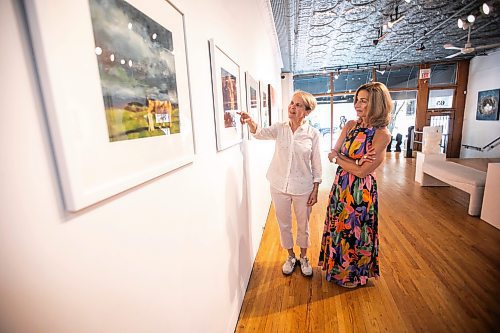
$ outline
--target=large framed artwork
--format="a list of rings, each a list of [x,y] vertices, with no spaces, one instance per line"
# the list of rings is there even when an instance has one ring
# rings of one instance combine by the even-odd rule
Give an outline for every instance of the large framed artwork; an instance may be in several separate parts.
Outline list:
[[[259,83],[250,75],[248,71],[245,74],[246,89],[247,107],[247,112],[252,118],[255,122],[260,124],[260,108],[259,87]]]
[[[209,46],[211,65],[213,96],[216,134],[217,150],[223,150],[242,141],[242,125],[240,124],[238,112],[242,109],[240,93],[240,69],[239,65],[217,46],[212,38],[209,42]]]
[[[476,120],[499,120],[499,109],[500,93],[500,89],[481,91],[478,94],[478,100],[476,116]]]
[[[269,111],[268,88],[267,84],[262,83],[264,82],[259,81],[260,92],[261,110],[261,124],[262,128],[270,126],[270,120],[271,120]]]
[[[74,212],[192,162],[194,151],[184,25],[184,15],[168,1],[152,0],[145,2],[138,0],[55,0],[48,7],[45,0],[25,0],[28,19],[52,141],[66,209]]]

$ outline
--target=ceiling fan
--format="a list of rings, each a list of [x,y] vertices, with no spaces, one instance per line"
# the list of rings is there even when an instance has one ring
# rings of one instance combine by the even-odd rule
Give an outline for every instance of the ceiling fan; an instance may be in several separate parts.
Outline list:
[[[498,43],[473,47],[470,41],[471,28],[472,24],[468,26],[467,42],[466,42],[464,47],[457,47],[451,44],[445,44],[443,45],[444,49],[451,50],[461,50],[458,52],[453,54],[446,57],[447,59],[455,57],[462,54],[469,54],[475,51],[488,49],[500,47],[500,43]]]

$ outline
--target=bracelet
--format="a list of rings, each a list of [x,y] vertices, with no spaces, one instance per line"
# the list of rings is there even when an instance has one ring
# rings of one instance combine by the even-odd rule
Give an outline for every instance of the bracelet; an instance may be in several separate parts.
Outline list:
[[[356,159],[355,162],[355,164],[359,166],[359,159]]]

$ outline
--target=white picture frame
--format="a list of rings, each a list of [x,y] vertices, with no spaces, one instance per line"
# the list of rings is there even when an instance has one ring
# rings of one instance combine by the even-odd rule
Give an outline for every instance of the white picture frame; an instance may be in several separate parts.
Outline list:
[[[260,111],[261,123],[260,123],[262,128],[269,127],[271,124],[271,120],[269,106],[268,89],[268,85],[264,83],[261,81],[259,81],[260,99],[260,104],[261,106]]]
[[[260,118],[260,99],[259,82],[252,77],[247,70],[245,73],[246,98],[247,104],[246,102],[247,112],[254,121],[259,124],[261,123]],[[250,139],[252,135],[248,134],[248,138]]]
[[[268,104],[270,120],[269,121],[270,125],[281,121],[280,116],[280,109],[278,105],[277,96],[277,92],[273,85],[272,84],[268,84]]]
[[[171,33],[171,47],[174,51],[169,59],[175,62],[174,73],[176,82],[178,115],[177,133],[133,139],[127,139],[113,142],[103,93],[105,85],[101,80],[99,64],[99,52],[93,29],[97,21],[93,20],[89,0],[54,0],[49,7],[45,0],[24,0],[33,44],[45,109],[58,172],[63,193],[64,205],[68,211],[77,211],[192,162],[194,155],[190,95],[184,25],[184,14],[168,1],[152,0],[145,3],[139,0],[129,0],[125,3],[140,11],[142,19],[150,19]],[[133,59],[131,54],[120,54],[130,68],[145,58]],[[117,29],[134,31],[136,22],[131,20],[131,26]],[[112,12],[107,9],[105,18],[110,19]],[[145,106],[137,106],[142,113]],[[105,1],[106,6],[115,2]]]
[[[240,81],[240,66],[216,45],[213,39],[209,39],[209,47],[211,67],[213,97],[217,150],[220,151],[242,142],[242,126],[240,123],[238,112],[242,111]]]

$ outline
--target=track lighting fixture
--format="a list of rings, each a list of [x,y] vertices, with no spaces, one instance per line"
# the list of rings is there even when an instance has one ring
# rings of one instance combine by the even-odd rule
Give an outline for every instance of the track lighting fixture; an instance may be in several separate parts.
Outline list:
[[[405,15],[401,15],[399,12],[399,6],[396,6],[395,9],[394,14],[392,14],[390,15],[390,19],[386,26],[387,26],[388,29],[392,29],[396,24],[405,18]]]
[[[394,13],[389,15],[389,20],[387,23],[383,23],[381,27],[377,29],[379,30],[378,36],[378,40],[373,40],[373,45],[377,45],[379,41],[383,38],[388,31],[389,30],[391,30],[394,26],[405,18],[405,15],[401,15],[399,11],[399,7],[397,5],[394,10]]]
[[[419,47],[418,46],[415,50],[418,52],[424,51],[425,50],[425,46],[423,42],[422,42]]]
[[[489,15],[491,11],[491,10],[490,6],[486,3],[482,3],[484,4],[480,7],[480,12],[485,15]]]
[[[475,10],[471,13],[465,18],[458,18],[457,22],[457,26],[462,29],[466,30],[470,27],[469,26],[475,23],[477,17],[481,14],[486,16],[490,14],[492,10],[492,7],[485,2],[479,8],[479,10]]]
[[[361,70],[378,69],[380,73],[384,71],[380,71],[383,66],[385,71],[386,70],[393,65],[391,62],[373,62],[369,63],[364,63],[348,65],[328,67],[321,68],[325,71],[326,69],[327,73],[332,73],[335,79],[339,79],[342,74],[345,77],[350,77],[349,74],[356,71]]]

